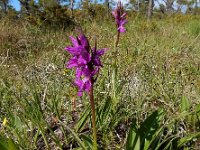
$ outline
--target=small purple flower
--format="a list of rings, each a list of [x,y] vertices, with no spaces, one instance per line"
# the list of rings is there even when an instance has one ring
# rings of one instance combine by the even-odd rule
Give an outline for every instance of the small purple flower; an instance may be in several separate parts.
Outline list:
[[[72,55],[72,57],[67,63],[67,68],[76,68],[76,77],[74,82],[75,84],[78,88],[78,96],[82,96],[82,94],[85,90],[88,94],[89,93],[94,81],[94,77],[99,71],[100,67],[104,67],[103,66],[101,62],[100,57],[104,54],[107,49],[103,49],[97,50],[95,45],[95,47],[91,49],[89,43],[88,39],[86,38],[84,34],[80,34],[79,36],[75,38],[71,36],[70,37],[71,43],[72,41],[72,46],[68,46],[64,49],[67,51]]]
[[[117,26],[117,28],[118,32],[123,33],[126,31],[125,27],[124,26],[128,21],[127,22],[126,17],[127,13],[124,13],[123,7],[120,1],[119,1],[117,5],[117,7],[112,13],[113,17],[114,16]]]
[[[89,77],[86,77],[81,80],[80,78],[76,78],[75,81],[75,85],[79,88],[78,92],[78,96],[82,96],[82,94],[85,90],[88,94],[90,90],[92,85],[91,81]]]
[[[103,48],[105,49],[96,50],[96,47],[92,48],[93,57],[91,58],[93,62],[94,65],[99,67],[99,66],[103,67],[102,63],[101,62],[100,57],[104,54],[107,49]]]

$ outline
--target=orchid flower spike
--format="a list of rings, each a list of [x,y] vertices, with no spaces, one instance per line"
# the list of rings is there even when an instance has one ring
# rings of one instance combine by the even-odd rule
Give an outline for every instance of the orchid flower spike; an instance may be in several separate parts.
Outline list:
[[[126,30],[124,26],[128,21],[127,22],[126,17],[127,13],[125,13],[122,5],[121,1],[119,1],[115,10],[113,12],[112,10],[112,15],[114,16],[116,23],[117,27],[117,31],[121,33],[124,33]]]
[[[89,42],[85,35],[82,32],[79,36],[75,37],[70,36],[71,42],[72,42],[72,46],[68,46],[64,49],[67,51],[72,55],[72,57],[67,63],[67,68],[74,68],[76,69],[76,73],[75,84],[78,88],[78,96],[82,96],[82,94],[84,91],[88,93],[89,93],[92,85],[93,85],[94,81],[94,77],[99,71],[100,67],[103,67],[100,58],[105,52],[106,48],[105,48],[98,50],[96,49],[96,45],[94,48],[90,48]]]

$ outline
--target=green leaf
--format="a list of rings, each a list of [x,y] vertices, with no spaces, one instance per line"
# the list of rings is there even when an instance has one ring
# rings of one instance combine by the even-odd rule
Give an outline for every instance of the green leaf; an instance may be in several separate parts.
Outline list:
[[[112,105],[111,100],[109,97],[106,101],[101,113],[103,121],[106,121],[109,116],[109,112],[111,111],[111,103]]]
[[[93,147],[93,142],[91,138],[83,134],[82,133],[81,137],[83,140],[83,141],[87,147],[88,149],[92,149]]]
[[[135,121],[134,121],[131,126],[128,136],[126,144],[126,150],[140,150],[140,136],[138,128]]]
[[[86,146],[85,145],[81,140],[79,137],[70,127],[66,126],[67,130],[69,130],[72,134],[75,139],[79,144],[82,148],[82,149],[87,150]]]
[[[192,140],[195,138],[200,137],[200,132],[196,132],[198,133],[189,134],[188,136],[181,138],[178,142],[178,148],[182,147],[183,145]]]
[[[108,117],[109,118],[112,107],[112,105],[111,107],[112,102],[110,98],[110,97],[106,99],[105,103],[101,106],[97,112],[97,115],[96,113],[98,120],[97,120],[101,129],[101,127],[105,127],[102,125],[109,125],[108,121],[109,121]]]
[[[90,115],[90,107],[88,107],[85,111],[81,117],[80,115],[80,118],[75,127],[75,129],[77,132],[81,130],[83,130],[81,129],[85,126],[86,122],[88,119]]]
[[[13,116],[15,117],[15,128],[19,130],[20,131],[22,131],[23,128],[22,123],[20,119],[17,115]]]
[[[160,138],[162,134],[162,132],[164,128],[164,126],[163,126],[159,128],[153,135],[150,141],[145,141],[144,150],[146,150],[150,149],[151,146],[151,149],[156,149],[158,146],[159,148],[162,143],[160,143],[161,138],[160,140]]]
[[[149,145],[152,141],[153,138],[154,140],[153,136],[160,128],[160,124],[163,119],[164,115],[163,110],[161,109],[154,111],[142,124],[139,130],[140,130],[140,136],[142,137],[141,142],[141,149],[143,149],[145,147],[149,147]]]
[[[18,150],[18,148],[16,144],[14,143],[12,139],[0,139],[0,150]]]
[[[181,100],[181,112],[188,111],[190,107],[190,104],[187,98],[183,96]]]
[[[4,139],[0,139],[0,149],[3,150],[8,150],[7,147],[8,149],[8,144],[7,143]]]
[[[10,140],[9,138],[8,143],[8,149],[11,150],[18,150],[17,146],[16,145],[11,138]]]
[[[198,105],[197,104],[195,108],[196,114],[199,118],[200,116],[200,104],[199,104]]]

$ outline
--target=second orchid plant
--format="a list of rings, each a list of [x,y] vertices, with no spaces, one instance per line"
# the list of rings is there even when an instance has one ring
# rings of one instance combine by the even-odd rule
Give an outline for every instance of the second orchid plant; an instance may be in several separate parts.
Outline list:
[[[124,26],[128,21],[127,21],[126,17],[127,13],[123,11],[125,10],[124,9],[122,3],[119,1],[117,4],[117,5],[116,9],[112,12],[112,14],[115,19],[117,29],[117,33],[114,45],[114,59],[112,65],[112,69],[111,84],[112,96],[114,107],[117,102],[116,93],[117,86],[116,88],[116,86],[118,70],[117,67],[118,69],[117,62],[118,47],[120,36],[120,34],[125,32],[126,30]]]
[[[104,48],[99,50],[97,48],[97,43],[92,49],[87,38],[81,31],[80,34],[76,37],[69,36],[72,44],[71,46],[68,46],[64,49],[67,51],[72,55],[71,59],[67,62],[67,68],[75,68],[76,76],[74,82],[74,83],[78,88],[78,96],[82,96],[83,92],[85,92],[89,95],[92,115],[93,140],[93,150],[97,150],[97,135],[95,111],[95,104],[93,92],[93,88],[95,81],[96,83],[97,76],[101,67],[103,67],[103,66],[100,59],[107,49],[108,48]],[[124,11],[121,2],[118,2],[117,7],[112,13],[115,19],[117,28],[117,37],[115,43],[115,50],[118,45],[120,34],[121,33],[125,32],[125,28],[124,26],[127,22],[126,17],[126,13],[122,12]],[[115,60],[115,64],[116,66],[116,62]]]

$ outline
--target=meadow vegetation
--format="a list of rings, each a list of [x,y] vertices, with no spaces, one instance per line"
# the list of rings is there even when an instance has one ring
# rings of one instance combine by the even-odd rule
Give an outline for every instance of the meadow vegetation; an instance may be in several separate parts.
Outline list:
[[[103,21],[95,20],[83,20],[68,27],[57,29],[46,29],[41,26],[35,26],[23,21],[12,21],[5,19],[0,19],[0,117],[0,149],[87,149],[91,149],[92,145],[92,136],[89,100],[86,94],[81,97],[77,97],[77,89],[73,86],[74,72],[66,68],[65,62],[69,59],[69,55],[64,49],[66,45],[70,45],[69,35],[74,35],[74,28],[81,25],[84,32],[90,40],[98,39],[98,48],[110,48],[103,57],[102,61],[104,65],[94,87],[94,94],[96,105],[96,121],[98,133],[98,143],[99,149],[127,149],[144,150],[142,149],[160,150],[167,149],[175,150],[200,149],[200,32],[200,17],[188,14],[186,15],[178,14],[164,17],[164,18],[155,17],[148,21],[140,15],[135,14],[128,16],[127,32],[121,36],[117,55],[113,54],[114,37],[116,33],[115,25],[111,18]],[[110,77],[112,70],[112,60],[117,58],[117,64],[118,72],[116,80],[117,85],[116,98],[113,103],[110,87],[111,85]]]

